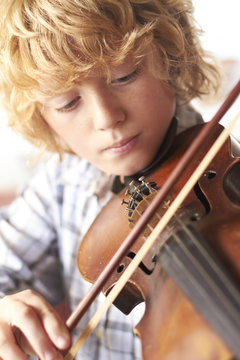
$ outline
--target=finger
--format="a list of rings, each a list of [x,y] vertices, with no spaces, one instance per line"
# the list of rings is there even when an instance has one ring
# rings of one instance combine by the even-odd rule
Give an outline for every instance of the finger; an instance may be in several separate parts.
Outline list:
[[[49,305],[47,301],[38,294],[31,290],[26,290],[18,294],[17,299],[22,302],[30,306],[35,311],[39,318],[42,323],[43,327],[51,340],[56,347],[63,350],[69,347],[71,343],[71,340],[69,332],[64,323],[60,317],[54,309]]]
[[[0,359],[3,360],[17,360],[15,359],[22,360],[28,360],[26,356],[23,352],[17,345],[15,341],[15,339],[11,330],[7,326],[3,326],[1,327],[0,340]]]
[[[26,290],[24,291],[13,295],[7,296],[1,300],[2,309],[6,310],[1,312],[1,319],[5,321],[12,329],[19,329],[24,336],[19,344],[24,351],[33,348],[35,353],[42,359],[63,359],[56,351],[55,346],[64,349],[70,345],[70,337],[65,325],[50,305],[38,294],[30,290]]]
[[[40,316],[43,326],[51,340],[58,349],[64,350],[70,346],[71,344],[71,340],[70,336],[69,331],[64,323],[60,317],[53,308],[48,305],[46,302],[46,306],[39,309],[39,312]]]
[[[12,321],[12,326],[16,328],[20,329],[21,333],[24,334],[25,338],[18,337],[18,341],[20,346],[26,351],[30,348],[26,346],[26,338],[31,347],[34,351],[34,353],[42,359],[47,360],[62,359],[61,355],[57,351],[55,347],[44,328],[40,318],[34,309],[28,305],[24,303],[20,303],[18,306],[19,313]]]

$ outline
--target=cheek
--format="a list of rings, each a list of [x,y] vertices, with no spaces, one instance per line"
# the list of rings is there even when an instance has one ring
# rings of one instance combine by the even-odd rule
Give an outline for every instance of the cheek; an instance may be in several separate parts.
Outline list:
[[[71,131],[66,131],[62,133],[62,137],[65,142],[74,153],[79,156],[86,159],[91,162],[95,159],[97,155],[96,142],[93,138],[92,134],[89,130],[82,127],[72,127]]]
[[[158,80],[152,77],[150,80],[141,86],[138,96],[137,106],[144,108],[150,112],[157,113],[158,111],[160,116],[162,114],[168,116],[174,113],[176,104],[176,100],[174,94],[170,88],[163,84]]]
[[[174,115],[176,106],[176,101],[174,97],[171,93],[168,93],[156,91],[155,93],[153,92],[150,96],[147,93],[145,100],[144,105],[141,110],[143,111],[148,119],[148,124],[156,125],[161,128],[165,128],[171,121]]]
[[[93,146],[89,140],[89,136],[88,135],[83,133],[83,132],[78,133],[77,131],[73,131],[73,132],[63,134],[62,137],[63,139],[67,144],[73,151],[73,152],[82,157],[86,157],[87,154],[92,152],[91,151]]]
[[[88,144],[86,139],[87,139],[86,129],[82,128],[79,127],[79,123],[75,120],[73,116],[65,116],[64,120],[58,117],[54,116],[49,116],[45,117],[45,119],[48,124],[63,141],[72,149],[76,147],[82,147]]]

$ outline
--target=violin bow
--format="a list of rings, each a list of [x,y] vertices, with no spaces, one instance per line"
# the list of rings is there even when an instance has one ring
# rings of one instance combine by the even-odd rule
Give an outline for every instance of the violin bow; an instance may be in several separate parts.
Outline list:
[[[208,137],[213,129],[237,98],[240,92],[240,82],[239,80],[224,102],[210,122],[205,125],[183,156],[165,183],[158,192],[150,205],[146,210],[110,261],[98,278],[70,316],[66,322],[67,327],[71,330],[74,328],[99,293],[109,277],[143,230],[150,218],[155,212],[170,190],[176,183],[184,171],[188,164],[197,152],[200,147]],[[212,160],[228,137],[240,114],[240,112],[221,133],[201,162],[181,190],[161,219],[124,272],[109,294],[94,315],[64,358],[64,360],[72,360],[75,356],[87,338],[92,332],[98,324],[104,314],[114,301],[119,294],[126,283],[154,243],[156,239],[168,223],[208,165]]]

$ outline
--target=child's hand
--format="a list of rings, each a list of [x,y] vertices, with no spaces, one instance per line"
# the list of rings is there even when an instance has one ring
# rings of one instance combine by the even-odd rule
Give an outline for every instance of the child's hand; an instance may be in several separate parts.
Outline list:
[[[7,296],[0,301],[0,359],[5,360],[27,360],[26,354],[38,356],[42,360],[56,360],[63,359],[58,350],[65,350],[70,344],[70,336],[65,325],[52,307],[38,294],[30,290],[26,290],[15,294]]]

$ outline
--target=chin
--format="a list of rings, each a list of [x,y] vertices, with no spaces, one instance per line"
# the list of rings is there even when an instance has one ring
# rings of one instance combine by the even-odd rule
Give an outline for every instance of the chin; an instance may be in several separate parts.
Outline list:
[[[102,163],[101,166],[98,166],[99,168],[108,174],[122,176],[131,176],[135,174],[146,167],[151,162],[153,157],[151,156],[146,157],[148,156],[143,157],[142,153],[140,157],[138,153],[138,155],[130,158],[132,160],[128,159],[124,161],[117,161],[117,160],[110,162]]]
[[[150,162],[146,162],[146,165],[145,163],[141,164],[138,163],[138,166],[131,166],[133,165],[129,166],[120,167],[114,171],[115,176],[116,175],[123,176],[131,176],[135,174],[145,168]]]

